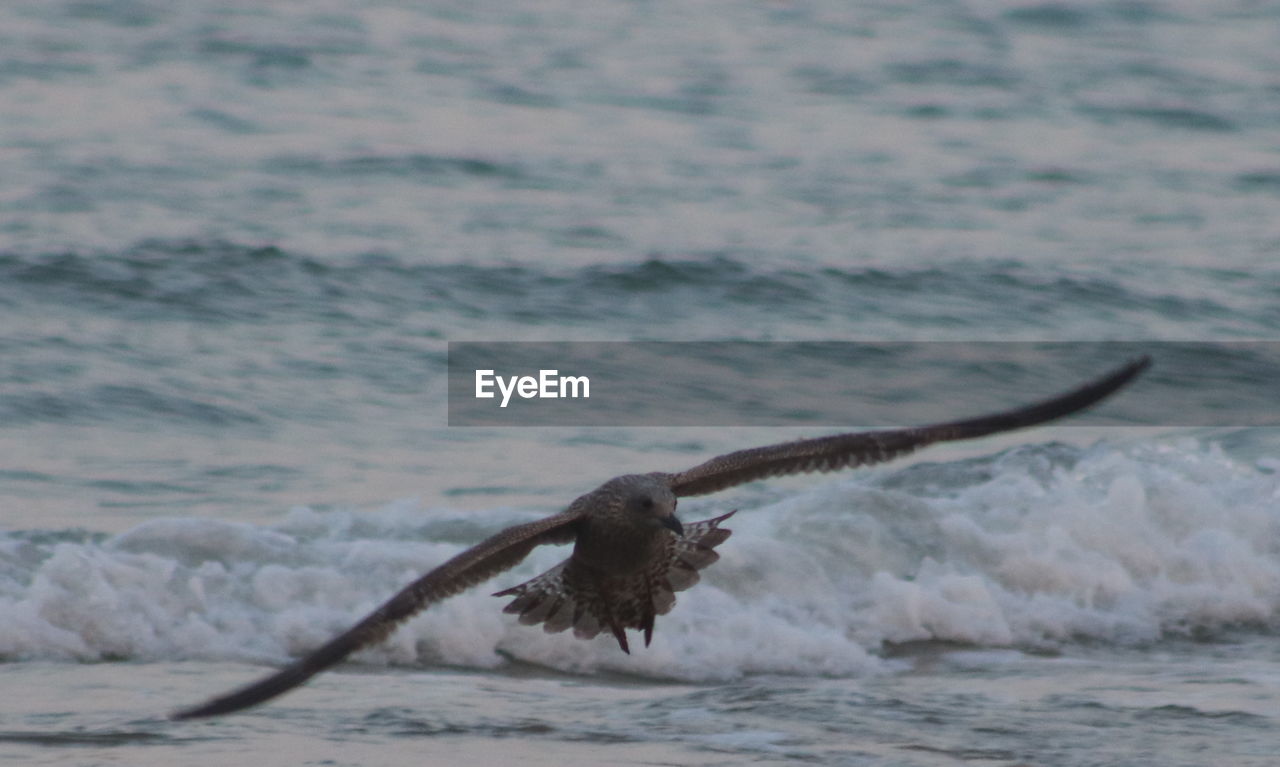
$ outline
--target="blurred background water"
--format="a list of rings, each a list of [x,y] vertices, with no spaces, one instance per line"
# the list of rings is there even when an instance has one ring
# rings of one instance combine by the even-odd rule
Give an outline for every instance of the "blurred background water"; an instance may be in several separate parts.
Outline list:
[[[1280,5],[1264,2],[602,2],[266,2],[42,0],[0,6],[0,654],[13,696],[0,709],[0,754],[29,763],[221,763],[250,751],[265,764],[499,760],[863,764],[1137,764],[1270,763],[1279,686],[1272,646],[1280,610],[1274,429],[1127,430],[1065,427],[936,452],[902,468],[751,486],[689,507],[686,518],[742,507],[724,559],[659,627],[652,650],[635,655],[513,626],[482,589],[415,620],[384,648],[260,713],[220,723],[171,726],[149,717],[220,690],[319,642],[431,564],[502,525],[548,513],[618,472],[679,469],[718,452],[850,424],[813,424],[813,429],[446,428],[445,349],[450,340],[1275,340],[1280,321]],[[959,380],[946,393],[962,416],[979,380]],[[547,550],[510,577],[554,563],[564,550]]]

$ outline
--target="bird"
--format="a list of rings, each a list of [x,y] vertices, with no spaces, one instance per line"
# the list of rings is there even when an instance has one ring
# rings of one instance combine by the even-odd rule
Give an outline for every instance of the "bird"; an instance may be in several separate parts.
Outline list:
[[[1125,386],[1152,364],[1146,354],[1066,393],[1027,406],[978,417],[919,427],[845,433],[740,450],[715,457],[679,473],[621,474],[573,501],[563,511],[538,520],[506,528],[457,555],[413,581],[356,624],[312,652],[260,680],[200,704],[173,712],[170,719],[183,720],[226,714],[258,705],[298,686],[362,648],[381,642],[409,617],[519,564],[537,545],[574,543],[571,556],[544,573],[494,595],[515,597],[504,609],[526,625],[542,624],[546,632],[572,631],[577,638],[589,639],[608,631],[624,653],[630,653],[627,630],[640,630],[647,648],[653,634],[656,616],[667,614],[676,603],[675,593],[697,584],[702,570],[720,558],[715,550],[732,532],[720,525],[737,511],[685,525],[675,515],[678,498],[711,494],[744,483],[785,475],[833,471],[889,461],[934,443],[971,439],[1044,423],[1090,407]]]

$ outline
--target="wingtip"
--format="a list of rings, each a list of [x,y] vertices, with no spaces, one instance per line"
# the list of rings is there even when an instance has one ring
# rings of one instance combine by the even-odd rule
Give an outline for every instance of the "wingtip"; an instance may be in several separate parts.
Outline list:
[[[1143,371],[1152,366],[1153,360],[1152,355],[1144,353],[1134,358],[1128,363],[1128,367],[1136,373]]]
[[[201,704],[175,710],[168,714],[169,721],[183,721],[207,718],[235,712],[256,705],[255,703],[244,704],[227,698],[214,699]]]
[[[207,706],[199,706],[197,707],[179,709],[171,712],[167,716],[167,720],[176,722],[208,717],[213,715],[217,712],[206,711]]]
[[[1144,353],[1131,359],[1109,376],[1104,378],[1104,382],[1109,383],[1113,390],[1126,385],[1153,365],[1152,355]]]

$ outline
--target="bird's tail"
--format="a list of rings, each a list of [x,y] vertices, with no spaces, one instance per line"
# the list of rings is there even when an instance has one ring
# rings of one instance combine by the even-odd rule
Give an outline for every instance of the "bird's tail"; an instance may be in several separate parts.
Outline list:
[[[629,652],[624,629],[642,629],[648,646],[652,635],[655,616],[668,613],[676,603],[675,592],[690,588],[700,580],[699,571],[720,559],[714,548],[730,536],[731,531],[718,526],[735,511],[723,515],[684,526],[684,536],[672,537],[671,544],[652,566],[632,575],[602,578],[575,566],[571,558],[527,582],[493,594],[516,597],[504,609],[505,613],[518,614],[520,623],[526,625],[544,624],[545,632],[554,633],[572,628],[576,637],[588,640],[607,630],[616,638],[624,652]]]

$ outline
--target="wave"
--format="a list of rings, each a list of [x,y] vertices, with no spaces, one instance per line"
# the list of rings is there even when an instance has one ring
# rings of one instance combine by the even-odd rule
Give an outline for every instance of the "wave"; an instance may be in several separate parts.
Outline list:
[[[606,328],[680,327],[679,338],[689,338],[690,325],[708,326],[718,338],[725,313],[743,320],[767,316],[772,327],[808,327],[838,318],[862,336],[879,335],[896,325],[913,333],[989,325],[1047,336],[1069,318],[1056,307],[1106,316],[1112,339],[1129,323],[1145,338],[1152,326],[1169,326],[1173,338],[1181,327],[1232,327],[1246,316],[1254,318],[1242,333],[1264,335],[1280,326],[1270,284],[1254,275],[1214,269],[1190,269],[1154,284],[1140,267],[1127,274],[1051,271],[1014,260],[958,261],[942,266],[789,266],[751,263],[749,251],[653,255],[629,262],[567,267],[505,264],[421,263],[379,254],[323,259],[274,247],[191,240],[151,240],[116,253],[0,253],[0,306],[56,305],[129,319],[259,324],[263,321],[345,323],[358,327],[404,327],[407,317],[428,313],[439,332],[488,320],[557,328]]]
[[[382,645],[355,656],[364,663],[492,668],[515,660],[577,673],[618,672],[661,679],[724,680],[752,674],[857,675],[892,666],[892,646],[920,641],[1044,651],[1078,642],[1137,647],[1185,637],[1207,640],[1241,629],[1273,631],[1280,627],[1280,481],[1271,464],[1244,465],[1215,447],[1186,440],[1121,446],[1102,443],[1085,449],[1053,444],[1016,448],[992,457],[841,478],[737,514],[721,561],[659,621],[652,646],[625,657],[608,637],[587,642],[518,625],[489,594],[551,566],[569,553],[565,547],[542,547],[517,569],[417,615]],[[515,509],[495,509],[481,516],[405,502],[369,514],[296,508],[272,526],[189,517],[155,519],[111,538],[74,531],[9,532],[0,538],[0,657],[10,660],[229,660],[274,664],[316,647],[425,571],[494,530],[532,517]],[[724,510],[715,504],[689,502],[683,516],[692,520]]]

